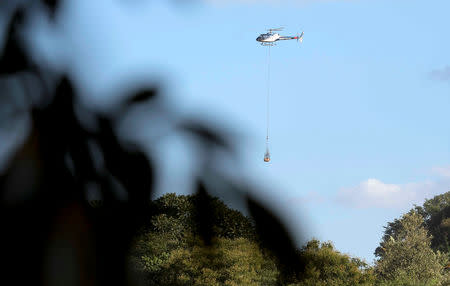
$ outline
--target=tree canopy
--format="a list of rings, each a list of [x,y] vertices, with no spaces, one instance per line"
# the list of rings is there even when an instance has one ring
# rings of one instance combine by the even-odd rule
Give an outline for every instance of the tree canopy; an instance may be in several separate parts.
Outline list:
[[[149,224],[136,238],[131,255],[131,265],[135,274],[148,285],[276,285],[280,283],[284,285],[370,285],[374,280],[373,272],[367,264],[361,260],[338,252],[334,248],[331,242],[323,242],[313,239],[294,254],[308,262],[306,269],[294,269],[294,271],[285,271],[278,262],[277,258],[260,243],[255,233],[254,226],[251,220],[238,211],[229,208],[217,198],[212,198],[213,212],[211,219],[213,223],[214,238],[212,245],[206,245],[198,234],[195,203],[198,195],[182,196],[171,194],[167,194],[152,202],[154,212]]]
[[[131,256],[131,264],[136,274],[143,280],[151,285],[274,285],[279,274],[272,256],[266,251],[262,250],[255,239],[254,228],[250,219],[244,216],[238,211],[228,208],[223,202],[216,198],[211,198],[213,207],[213,214],[212,218],[214,239],[212,245],[205,245],[198,233],[196,200],[198,199],[197,195],[185,196],[178,196],[174,194],[167,194],[153,202],[155,212],[148,227],[137,236]]]
[[[450,231],[450,191],[424,201],[423,206],[415,206],[409,212],[398,219],[387,223],[382,240],[375,251],[375,255],[378,259],[376,266],[376,270],[379,280],[383,281],[384,285],[399,285],[401,281],[405,285],[450,285],[449,265],[450,251],[449,239]]]
[[[387,224],[382,240],[375,253],[378,259],[373,267],[360,259],[341,253],[334,248],[332,242],[322,242],[314,238],[298,249],[295,254],[307,263],[305,268],[287,271],[278,263],[277,256],[264,248],[264,244],[260,243],[253,221],[238,211],[231,209],[217,198],[210,198],[212,209],[210,220],[212,225],[213,235],[212,244],[206,244],[199,234],[197,201],[198,195],[185,196],[173,194],[167,194],[152,202],[152,215],[148,225],[137,235],[131,257],[131,264],[136,274],[149,285],[288,285],[292,286],[351,285],[377,285],[381,286],[406,285],[448,285],[450,281],[446,268],[448,252],[445,244],[447,236],[446,227],[450,225],[447,213],[450,203],[450,192],[426,201],[423,206],[417,206],[401,217]],[[441,235],[438,240],[434,239],[433,234]]]
[[[442,268],[442,258],[440,253],[435,253],[431,248],[431,237],[424,225],[423,217],[415,211],[411,211],[394,222],[395,227],[395,231],[390,231],[386,234],[377,254],[380,259],[376,262],[375,271],[381,280],[392,281],[406,281],[412,285],[439,285],[443,278],[441,274]]]
[[[299,274],[292,281],[292,286],[296,285],[309,286],[318,285],[316,286],[327,285],[373,285],[375,278],[369,265],[363,261],[357,258],[353,258],[348,255],[340,253],[336,250],[331,242],[321,242],[316,239],[312,239],[303,247],[299,250],[299,254],[303,256],[308,263],[304,272]]]
[[[416,206],[415,209],[417,212],[423,216],[426,229],[429,231],[433,238],[432,239],[431,246],[434,250],[438,250],[442,252],[449,253],[450,251],[450,192],[446,192],[446,193],[436,196],[431,199],[426,200],[422,206]]]
[[[426,200],[422,206],[416,206],[408,212],[411,213],[417,213],[421,215],[423,219],[423,224],[425,228],[431,236],[431,247],[434,251],[438,251],[445,253],[450,253],[450,192],[445,193]],[[395,237],[401,229],[401,221],[396,218],[393,222],[389,222],[385,228],[384,235],[381,245],[376,249],[375,254],[378,258],[382,256],[382,245],[390,236]]]

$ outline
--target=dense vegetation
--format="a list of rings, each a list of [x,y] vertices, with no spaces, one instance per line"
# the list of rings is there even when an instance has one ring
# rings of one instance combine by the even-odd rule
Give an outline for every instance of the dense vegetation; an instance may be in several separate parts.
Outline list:
[[[378,279],[387,285],[450,285],[450,274],[448,273],[450,253],[449,243],[450,199],[450,191],[425,201],[423,206],[416,206],[400,218],[388,223],[385,229],[384,235],[379,247],[374,251],[378,259],[375,265],[375,269]]]
[[[214,214],[211,218],[213,223],[214,240],[212,245],[208,246],[201,240],[198,232],[196,206],[196,196],[178,196],[174,194],[168,194],[151,203],[154,211],[151,221],[141,232],[136,239],[131,258],[132,265],[136,275],[148,285],[275,285],[278,277],[282,276],[280,280],[287,285],[370,285],[374,280],[373,272],[366,263],[356,258],[352,258],[336,251],[330,242],[322,243],[316,240],[312,240],[302,248],[298,250],[298,255],[306,259],[308,263],[304,271],[287,272],[281,269],[274,255],[264,248],[258,240],[252,221],[237,211],[229,208],[217,198],[212,198]]]
[[[351,257],[336,250],[331,242],[323,242],[313,239],[297,250],[297,254],[307,262],[305,269],[287,273],[277,262],[276,256],[272,255],[258,240],[253,222],[238,211],[229,208],[217,198],[212,198],[215,213],[211,218],[213,225],[214,239],[212,245],[206,245],[199,236],[196,215],[196,195],[178,196],[174,194],[167,194],[152,203],[153,214],[150,223],[137,235],[131,257],[131,264],[135,275],[147,285],[275,285],[281,281],[285,285],[320,285],[450,285],[450,281],[446,266],[449,260],[449,226],[450,192],[429,199],[421,206],[416,206],[402,217],[387,224],[383,238],[375,252],[377,259],[373,265],[369,265],[359,258]]]

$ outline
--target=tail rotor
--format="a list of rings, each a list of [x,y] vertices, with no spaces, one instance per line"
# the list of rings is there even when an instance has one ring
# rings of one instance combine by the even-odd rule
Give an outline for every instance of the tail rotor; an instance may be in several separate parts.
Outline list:
[[[298,33],[297,35],[296,39],[297,37],[297,42],[298,42],[302,43],[303,41],[304,32],[303,32],[299,35]]]

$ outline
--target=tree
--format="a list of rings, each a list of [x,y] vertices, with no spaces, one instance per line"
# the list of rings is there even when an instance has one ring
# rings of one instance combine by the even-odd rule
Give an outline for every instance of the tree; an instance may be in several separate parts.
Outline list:
[[[230,208],[224,204],[221,200],[215,197],[209,197],[213,213],[211,218],[213,235],[217,237],[232,238],[244,237],[255,240],[255,232],[253,224],[251,220],[238,211]],[[199,195],[177,195],[173,193],[169,193],[162,196],[153,202],[152,208],[155,210],[154,216],[158,217],[161,213],[175,221],[179,224],[184,226],[184,230],[188,230],[192,232],[196,232],[198,228],[198,209],[196,206]],[[163,225],[154,223],[157,222],[153,220],[150,228],[155,231],[159,231],[157,228]]]
[[[415,210],[423,216],[425,222],[425,226],[433,237],[432,241],[431,246],[434,250],[438,250],[442,252],[449,253],[450,251],[450,192],[446,192],[446,193],[436,196],[431,199],[426,200],[423,206],[416,206]]]
[[[378,254],[379,259],[376,263],[375,270],[378,277],[381,281],[400,281],[409,282],[405,285],[439,285],[442,279],[441,270],[442,269],[440,252],[436,253],[431,249],[431,238],[424,226],[423,218],[418,212],[411,211],[394,222],[395,230],[390,236],[385,232],[384,239],[379,249]]]
[[[136,275],[150,285],[274,285],[278,277],[278,271],[274,259],[267,251],[263,251],[255,238],[253,223],[240,212],[229,208],[217,198],[211,198],[212,212],[211,218],[214,238],[212,245],[206,245],[199,235],[196,216],[198,216],[196,205],[197,195],[186,196],[171,194],[167,194],[152,202],[152,208],[154,212],[148,225],[137,235],[130,257],[132,267]]]
[[[206,246],[200,241],[191,247],[177,249],[171,252],[168,260],[163,266],[163,270],[161,278],[158,285],[230,285],[274,285],[277,279],[278,273],[274,260],[262,252],[256,243],[244,238],[231,239],[223,238],[218,238],[212,246]]]
[[[438,251],[445,253],[450,253],[450,192],[446,192],[446,193],[436,196],[431,199],[427,199],[422,206],[416,206],[408,212],[410,213],[414,212],[420,214],[423,218],[425,227],[432,237],[431,243],[431,247],[434,251]],[[395,236],[401,228],[399,219],[397,219],[392,222],[388,222],[387,226],[385,227],[385,231],[383,241],[385,241],[391,236]],[[379,258],[382,254],[383,242],[375,251],[375,255]]]
[[[321,242],[315,239],[311,239],[303,248],[299,250],[299,254],[303,256],[307,262],[305,271],[296,275],[298,276],[291,280],[289,285],[307,286],[344,285],[373,285],[374,279],[375,278],[369,266],[363,261],[357,258],[353,258],[345,254],[343,254],[335,250],[331,242]]]

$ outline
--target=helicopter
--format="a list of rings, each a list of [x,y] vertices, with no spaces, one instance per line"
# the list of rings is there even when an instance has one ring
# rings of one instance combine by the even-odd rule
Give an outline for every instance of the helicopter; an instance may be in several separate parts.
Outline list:
[[[276,41],[283,40],[289,40],[296,39],[298,43],[298,41],[302,42],[304,33],[303,31],[300,35],[294,36],[282,36],[277,33],[272,33],[275,31],[281,31],[283,30],[282,26],[281,28],[267,29],[268,33],[262,34],[259,35],[256,39],[256,41],[261,42],[261,45],[266,46],[274,46]]]

